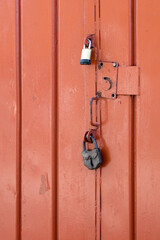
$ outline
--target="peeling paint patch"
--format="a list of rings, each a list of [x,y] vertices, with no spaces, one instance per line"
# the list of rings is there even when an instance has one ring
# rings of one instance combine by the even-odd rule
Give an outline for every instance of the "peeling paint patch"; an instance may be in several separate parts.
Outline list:
[[[45,194],[45,192],[49,190],[50,189],[48,179],[48,174],[44,174],[42,175],[41,176],[41,182],[39,192],[40,195]]]

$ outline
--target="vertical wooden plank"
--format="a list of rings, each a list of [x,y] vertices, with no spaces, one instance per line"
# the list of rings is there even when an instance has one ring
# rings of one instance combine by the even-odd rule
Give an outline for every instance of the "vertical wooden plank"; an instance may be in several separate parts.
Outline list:
[[[113,2],[111,2],[108,0],[100,0],[100,24],[101,46],[101,57],[103,61],[116,61],[120,63],[122,65],[129,65],[130,52],[130,24],[129,19],[130,7],[129,2],[131,1],[125,0],[121,0],[121,3],[117,0]]]
[[[132,239],[130,234],[132,226],[130,226],[130,200],[129,192],[130,190],[130,170],[129,145],[130,131],[129,133],[130,125],[130,106],[129,102],[128,97],[120,96],[116,101],[109,100],[108,103],[102,102],[103,119],[102,134],[102,138],[103,146],[102,153],[104,164],[102,169],[101,184],[101,189],[102,197],[101,195],[102,214],[101,212],[102,220],[102,237],[107,236],[112,240],[116,240],[117,238],[127,240]]]
[[[0,239],[6,240],[10,239],[15,240],[16,238],[16,205],[17,201],[16,174],[17,161],[16,148],[18,141],[17,116],[17,79],[16,68],[17,68],[16,51],[16,1],[2,0],[0,3],[0,172],[1,174],[0,181]]]
[[[152,1],[136,0],[136,45],[137,46],[136,53],[136,61],[138,66],[140,66],[140,95],[137,99],[136,106],[136,133],[137,177],[137,240],[159,240],[160,236],[160,229],[159,225],[160,213],[160,149],[159,145],[160,139],[160,93],[159,89],[160,85],[160,75],[159,64],[160,50],[159,46],[160,38],[160,31],[159,27],[160,15],[160,2],[157,0]]]
[[[131,150],[131,120],[132,116],[131,111],[131,104],[130,97],[124,96],[120,96],[115,100],[102,100],[102,146],[103,166],[101,170],[101,228],[101,235],[102,239],[106,239],[115,240],[119,239],[127,240],[132,239],[133,227],[132,216],[133,215],[132,208],[132,200],[133,202],[131,191],[132,187],[131,178],[132,165]],[[118,1],[100,0],[100,40],[101,61],[117,61],[121,65],[130,65],[130,53],[131,55],[130,44],[131,39],[130,32],[130,20],[129,18],[130,8],[128,0]]]
[[[53,71],[52,69],[53,74],[52,95],[52,108],[53,112],[52,113],[52,124],[53,140],[52,144],[53,148],[52,149],[52,187],[52,218],[53,222],[52,223],[52,239],[55,240],[57,239],[57,189],[57,167],[58,163],[57,154],[58,146],[57,148],[58,141],[57,137],[58,131],[57,112],[58,114],[57,97],[57,88],[58,82],[57,84],[58,72],[58,54],[57,56],[58,50],[58,0],[53,0],[52,3],[52,30],[52,39],[53,43],[52,50],[53,48],[52,57],[53,61],[52,63]]]
[[[34,239],[41,240],[48,239],[48,240],[52,239],[52,155],[52,89],[52,0],[24,0],[21,5],[22,47],[22,131],[22,211],[22,240]]]
[[[89,170],[83,166],[83,162],[81,154],[82,150],[82,142],[85,131],[88,130],[90,120],[89,119],[89,99],[95,95],[94,89],[95,81],[95,70],[94,53],[93,58],[92,65],[88,66],[80,66],[80,58],[85,36],[95,32],[94,27],[94,1],[87,1],[81,0],[77,1],[71,0],[59,0],[59,29],[58,66],[58,107],[59,111],[58,118],[58,199],[58,240],[68,240],[72,239],[81,240],[95,239],[95,172]]]

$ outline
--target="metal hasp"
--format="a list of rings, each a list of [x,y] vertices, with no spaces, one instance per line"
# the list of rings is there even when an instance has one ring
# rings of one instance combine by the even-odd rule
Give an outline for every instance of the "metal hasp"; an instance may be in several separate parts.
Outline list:
[[[87,131],[86,132],[84,135],[84,141],[87,142],[92,143],[91,136],[95,138],[96,140],[97,136],[97,130],[100,126],[100,121],[93,122],[93,109],[92,111],[93,105],[93,101],[97,102],[96,103],[96,105],[101,98],[98,96],[94,96],[96,97],[92,97],[90,101],[90,123],[92,127],[96,127],[93,129],[93,128]]]
[[[102,97],[110,98],[114,99],[116,98],[117,90],[117,85],[118,67],[118,63],[106,62],[100,62],[98,66],[98,92],[100,92]]]
[[[136,66],[121,66],[116,62],[99,62],[98,67],[98,93],[102,95],[101,96],[105,98],[114,99],[119,95],[139,95],[139,68]]]

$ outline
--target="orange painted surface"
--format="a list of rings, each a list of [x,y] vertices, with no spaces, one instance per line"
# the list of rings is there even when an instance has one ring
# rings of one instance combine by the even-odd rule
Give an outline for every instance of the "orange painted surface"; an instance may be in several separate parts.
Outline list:
[[[159,44],[160,40],[159,25],[159,11],[160,3],[155,0],[151,3],[144,0],[124,0],[120,1],[98,0],[83,1],[67,0],[17,0],[13,1],[2,0],[0,4],[0,160],[0,239],[7,240],[68,240],[72,239],[81,240],[159,240],[160,196],[159,186],[160,182],[160,161],[159,138],[160,134],[159,93],[159,79],[160,75],[159,64]],[[82,150],[82,142],[85,131],[90,129],[89,101],[100,89],[100,83],[106,70],[110,72],[109,78],[113,76],[111,62],[118,62],[117,99],[108,99],[102,98],[101,105],[96,108],[101,111],[101,127],[98,131],[98,144],[101,149],[103,162],[102,167],[95,171],[91,171],[84,167],[81,154]],[[80,66],[81,51],[87,34],[95,34],[96,45],[92,52],[92,64],[88,66]],[[104,67],[99,79],[98,60],[111,63]]]
[[[17,162],[18,157],[17,148],[18,143],[17,140],[18,133],[17,122],[17,79],[17,66],[16,31],[16,1],[10,1],[2,0],[0,4],[0,239],[8,240],[11,239],[16,240],[16,215],[17,210],[16,209],[18,194],[18,190],[16,186],[17,174],[16,176]]]
[[[78,239],[95,239],[95,173],[87,170],[83,165],[81,153],[82,149],[82,142],[84,133],[89,126],[89,100],[94,94],[95,68],[94,64],[90,66],[82,66],[79,64],[80,60],[81,50],[83,46],[84,37],[89,33],[94,33],[94,1],[91,1],[90,7],[87,2],[70,0],[68,3],[64,0],[60,2],[59,11],[59,33],[58,37],[59,41],[58,56],[58,67],[59,65],[58,78],[58,155],[59,159],[58,166],[58,239],[63,240]]]
[[[137,230],[137,240],[147,240],[151,239],[155,240],[159,240],[160,236],[159,220],[160,218],[160,163],[160,150],[159,146],[160,136],[160,99],[159,88],[160,84],[159,80],[160,76],[159,62],[160,48],[159,49],[160,36],[159,25],[160,17],[159,13],[160,5],[159,1],[147,2],[142,0],[138,0],[136,9],[137,15],[136,23],[137,21],[136,50],[136,64],[140,66],[141,75],[140,80],[140,95],[137,99],[136,104],[136,157],[136,163],[137,167],[136,176],[136,184],[137,188],[136,192],[137,210],[137,222],[136,226]]]
[[[22,239],[48,239],[48,240],[52,239],[52,147],[53,136],[52,129],[52,80],[52,9],[52,1],[50,0],[45,1],[41,0],[29,1],[22,1],[21,10],[21,34],[22,40],[21,44],[22,64],[21,76],[22,84]]]
[[[130,178],[131,164],[131,150],[130,146],[131,142],[131,108],[130,97],[125,96],[121,96],[114,100],[107,100],[103,99],[102,104],[102,131],[101,135],[102,139],[102,151],[104,164],[101,170],[101,238],[104,239],[106,238],[114,240],[118,239],[122,239],[126,240],[131,239],[132,231],[132,210],[131,208],[132,202],[130,191],[132,187]],[[130,53],[129,44],[130,40],[129,23],[129,1],[112,1],[101,0],[100,5],[100,28],[99,26],[100,34],[100,61],[114,61],[119,63],[119,65],[130,65]]]
[[[140,93],[140,71],[139,67],[135,66],[127,66],[129,67],[123,66],[125,67],[119,67],[118,70],[118,75],[117,90],[117,94],[120,95],[139,95]]]

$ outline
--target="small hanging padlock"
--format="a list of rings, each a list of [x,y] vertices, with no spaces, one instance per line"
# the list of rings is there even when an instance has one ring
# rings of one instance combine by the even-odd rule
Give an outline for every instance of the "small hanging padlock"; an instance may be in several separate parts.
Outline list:
[[[91,139],[95,146],[95,148],[91,150],[87,150],[86,147],[85,141],[83,139],[83,149],[82,153],[83,161],[84,165],[89,169],[92,170],[99,168],[102,162],[100,149],[99,149],[96,141],[94,137],[92,136],[90,136]]]
[[[91,41],[92,40],[88,39],[88,48],[85,47],[85,43],[83,48],[82,51],[80,63],[82,65],[90,65],[91,63],[91,50],[92,52],[91,45]]]

